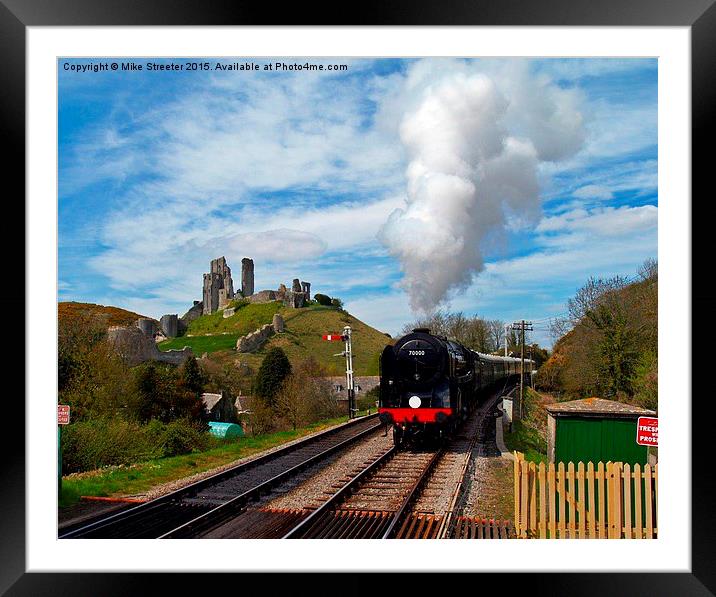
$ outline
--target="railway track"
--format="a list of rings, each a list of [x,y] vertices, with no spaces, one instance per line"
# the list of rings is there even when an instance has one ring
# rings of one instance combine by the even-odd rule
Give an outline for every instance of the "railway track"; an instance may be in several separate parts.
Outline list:
[[[58,538],[182,538],[195,537],[239,515],[249,503],[300,472],[373,433],[381,427],[375,414],[324,432],[239,465],[156,499],[105,517],[63,530]]]
[[[479,519],[454,516],[460,507],[466,476],[470,468],[471,456],[487,420],[499,398],[497,393],[480,407],[445,446],[431,450],[390,450],[357,475],[310,515],[304,517],[282,538],[502,538],[509,535],[509,524]],[[436,513],[435,499],[445,504],[441,513]]]
[[[400,451],[393,447],[345,485],[320,507],[282,537],[287,539],[304,538],[387,538],[418,493],[443,449],[412,451]]]

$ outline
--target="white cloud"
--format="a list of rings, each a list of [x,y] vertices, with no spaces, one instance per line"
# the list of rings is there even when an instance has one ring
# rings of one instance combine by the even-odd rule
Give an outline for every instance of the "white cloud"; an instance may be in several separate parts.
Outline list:
[[[574,193],[575,197],[583,199],[598,199],[607,200],[613,198],[613,192],[607,187],[599,185],[587,185],[577,189]]]

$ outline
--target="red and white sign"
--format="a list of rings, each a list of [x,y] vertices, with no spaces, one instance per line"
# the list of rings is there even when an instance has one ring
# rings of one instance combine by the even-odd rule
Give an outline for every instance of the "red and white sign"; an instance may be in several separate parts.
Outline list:
[[[637,423],[637,436],[636,441],[638,445],[654,446],[658,446],[658,418],[648,417],[639,417]]]
[[[70,405],[58,405],[58,410],[57,414],[58,418],[58,425],[65,425],[69,424],[70,420]]]
[[[322,336],[323,340],[332,341],[341,341],[345,340],[344,336],[339,334],[327,334],[329,335],[324,335]]]

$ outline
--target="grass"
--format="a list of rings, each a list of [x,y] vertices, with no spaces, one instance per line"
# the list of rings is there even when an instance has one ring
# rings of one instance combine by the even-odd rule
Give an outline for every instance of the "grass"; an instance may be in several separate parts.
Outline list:
[[[505,442],[510,451],[518,451],[524,453],[525,460],[537,463],[542,462],[548,463],[546,452],[546,445],[545,441],[536,429],[522,421],[514,421],[511,433],[505,433]]]
[[[238,359],[257,371],[267,351],[272,347],[279,346],[284,350],[293,367],[308,357],[312,357],[325,367],[329,375],[345,375],[345,358],[333,355],[344,351],[344,344],[340,342],[329,342],[322,339],[322,334],[342,332],[344,325],[350,325],[352,329],[353,365],[355,375],[378,375],[378,358],[384,347],[391,341],[388,337],[349,314],[334,307],[314,305],[306,308],[298,309],[281,308],[279,312],[283,315],[285,323],[285,333],[274,336],[256,353],[237,353],[228,349],[218,350],[195,350],[195,353],[210,352],[212,360],[221,363],[230,363]],[[194,338],[183,337],[179,339],[188,345]],[[176,347],[181,348],[184,344],[180,341]]]
[[[196,452],[189,454],[152,460],[127,466],[111,467],[63,477],[63,488],[59,503],[60,508],[68,507],[78,502],[81,496],[116,497],[133,495],[143,493],[158,485],[211,469],[271,448],[342,422],[348,419],[344,416],[314,424],[292,431],[283,431],[256,437],[246,436],[202,452]]]
[[[175,338],[162,342],[157,345],[161,351],[167,351],[171,349],[181,349],[186,346],[190,347],[196,356],[200,356],[205,352],[210,353],[214,352],[234,349],[238,338],[243,334],[233,333],[224,333],[219,335],[186,337],[186,336]]]
[[[512,520],[514,516],[513,462],[498,458],[491,458],[486,460],[482,473],[482,490],[478,501],[479,515],[498,520]]]
[[[199,335],[229,333],[244,335],[253,331],[265,324],[272,322],[273,315],[284,308],[282,303],[277,301],[266,303],[252,303],[246,304],[236,300],[238,307],[232,316],[224,318],[223,311],[218,311],[212,314],[202,316],[191,322],[185,335]]]
[[[524,453],[525,460],[535,462],[548,462],[547,454],[546,421],[547,414],[544,408],[545,397],[530,388],[526,388],[523,419],[512,423],[512,431],[504,434],[505,443],[510,450]]]

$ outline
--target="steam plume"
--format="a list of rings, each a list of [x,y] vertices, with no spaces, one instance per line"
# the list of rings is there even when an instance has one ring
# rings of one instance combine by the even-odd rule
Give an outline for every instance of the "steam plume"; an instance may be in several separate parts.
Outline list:
[[[537,167],[541,161],[553,161],[570,156],[582,145],[583,134],[581,117],[575,106],[575,93],[550,85],[547,81],[532,79],[523,71],[504,81],[501,89],[493,76],[462,73],[447,76],[425,87],[415,109],[404,114],[399,134],[411,160],[407,170],[406,207],[393,211],[379,233],[379,239],[400,262],[404,275],[402,286],[407,290],[412,310],[428,312],[434,310],[453,291],[464,291],[484,267],[483,250],[486,239],[504,236],[508,219],[534,225],[541,215]]]

